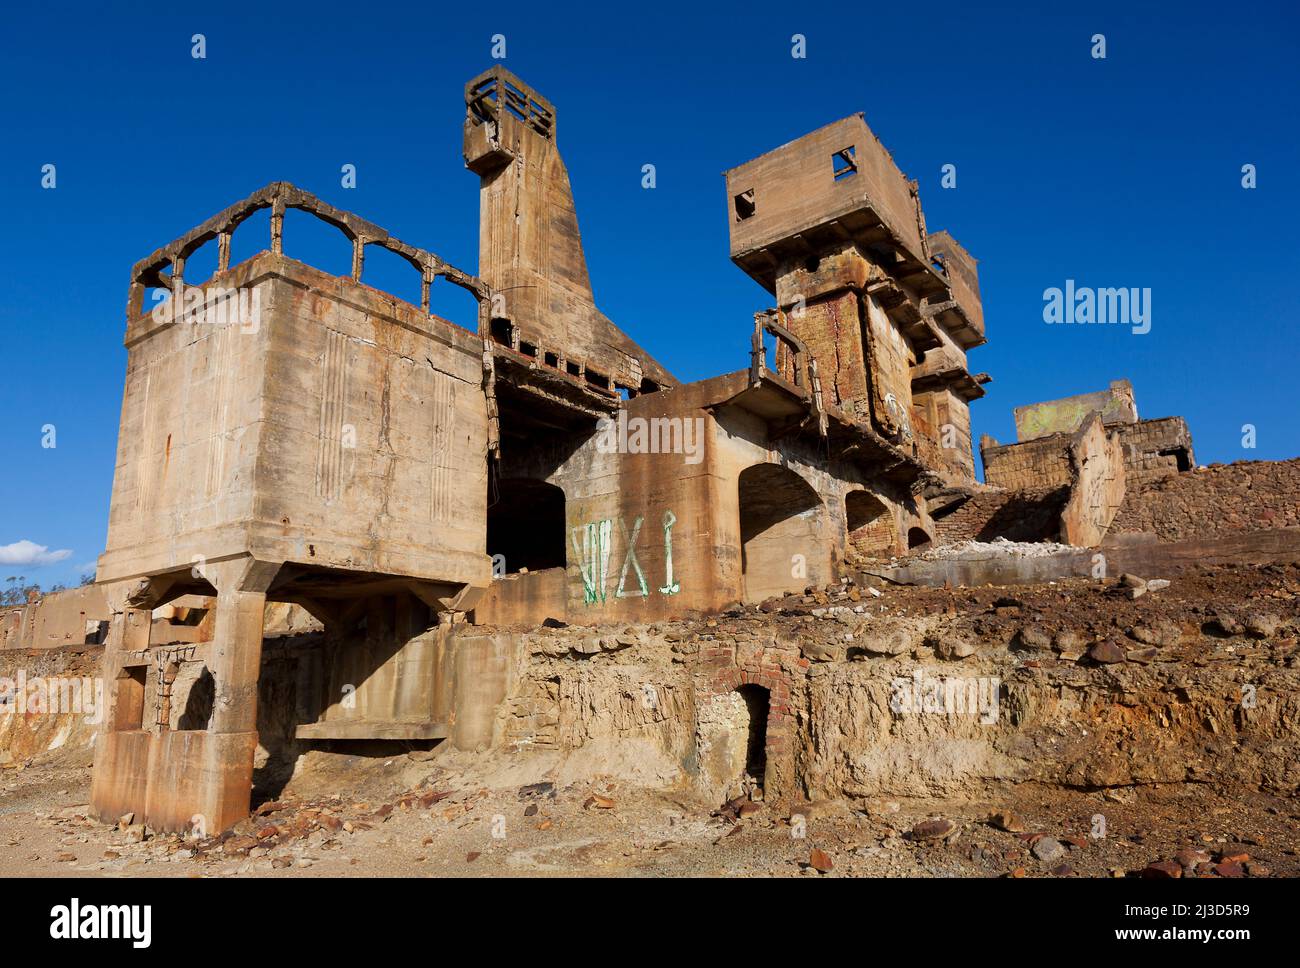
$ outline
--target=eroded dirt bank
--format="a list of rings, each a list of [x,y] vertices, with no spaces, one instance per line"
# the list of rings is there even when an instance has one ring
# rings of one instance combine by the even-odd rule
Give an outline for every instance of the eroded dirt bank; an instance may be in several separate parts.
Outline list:
[[[1028,876],[1116,875],[1292,876],[1297,873],[1300,767],[1297,635],[1300,568],[1271,567],[1205,570],[1139,594],[1116,580],[980,590],[842,586],[679,624],[518,632],[522,676],[499,716],[503,746],[479,753],[385,747],[341,748],[298,756],[293,778],[232,834],[219,838],[154,837],[129,821],[114,829],[85,819],[92,730],[53,723],[2,727],[8,752],[0,817],[0,874],[585,874],[815,874],[830,861],[829,874]],[[766,774],[743,739],[755,713],[714,685],[746,668],[788,685],[788,698],[771,700],[765,715],[788,716],[789,756],[769,742]],[[763,784],[763,803],[738,800]]]

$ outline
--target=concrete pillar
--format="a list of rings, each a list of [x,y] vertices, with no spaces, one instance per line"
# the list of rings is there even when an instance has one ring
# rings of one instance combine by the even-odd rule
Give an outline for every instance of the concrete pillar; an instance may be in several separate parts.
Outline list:
[[[130,675],[131,654],[148,650],[151,618],[152,583],[147,580],[112,583],[103,587],[110,618],[101,670],[104,681],[105,707],[96,746],[91,798],[92,810],[102,821],[113,822],[126,813],[143,813],[147,787],[150,744],[142,713],[139,721],[126,722],[124,717],[143,710],[148,698],[136,694],[138,683]]]
[[[215,679],[216,693],[209,731],[216,734],[256,732],[258,685],[261,658],[266,591],[279,566],[247,558],[238,558],[203,565],[201,571],[217,590],[213,636],[209,648],[208,666]]]
[[[190,830],[210,835],[229,828],[249,814],[254,757],[257,746],[257,706],[266,592],[280,565],[245,557],[201,564],[199,571],[217,589],[212,641],[208,647],[208,667],[214,678],[215,694],[212,715],[206,734],[178,731],[158,735],[158,752],[151,762],[149,795],[146,811],[150,823],[163,830]]]

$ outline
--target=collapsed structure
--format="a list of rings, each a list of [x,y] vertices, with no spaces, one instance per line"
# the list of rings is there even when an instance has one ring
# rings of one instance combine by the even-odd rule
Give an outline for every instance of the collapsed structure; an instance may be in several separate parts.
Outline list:
[[[559,685],[523,674],[529,647],[511,627],[667,621],[827,585],[847,574],[854,559],[887,557],[930,545],[950,523],[978,516],[986,490],[975,478],[968,409],[990,378],[969,372],[966,353],[985,341],[976,262],[950,234],[927,232],[916,183],[905,178],[859,115],[844,119],[726,172],[732,260],[773,295],[774,305],[756,313],[744,367],[684,385],[596,308],[551,103],[504,69],[495,67],[465,87],[464,164],[480,178],[480,257],[477,277],[287,183],[273,183],[158,250],[133,268],[127,316],[128,365],[106,548],[96,574],[110,614],[103,641],[110,714],[98,742],[91,802],[105,820],[128,813],[158,829],[222,831],[247,815],[259,750],[259,725],[270,711],[299,744],[346,740],[442,741],[467,751],[536,742],[556,725]],[[792,690],[808,665],[786,646],[701,652],[690,681],[701,748],[683,756],[705,772],[719,709],[761,690],[765,784],[774,796],[794,790]],[[1113,419],[1088,407],[1074,425],[1046,420],[1009,450],[1066,435],[1062,530],[1083,545],[1100,542],[1122,501],[1127,467]],[[352,247],[351,273],[339,277],[296,261],[284,214],[293,209],[337,228]],[[268,602],[309,613],[323,630],[292,652],[292,671],[264,679],[263,635]],[[403,259],[420,278],[420,306],[364,284],[365,256],[377,246]],[[474,332],[429,313],[431,287],[445,281],[469,293],[478,307]],[[270,209],[270,248],[232,266],[231,236],[258,210]],[[186,278],[186,264],[205,245],[217,246],[217,273],[208,280]],[[170,604],[202,631],[177,638],[157,624]],[[986,467],[1004,467],[994,443],[985,442]],[[171,298],[149,311],[149,291],[167,290]],[[1172,451],[1153,442],[1158,463]]]
[[[1017,443],[1003,446],[986,434],[980,444],[986,484],[1013,490],[1027,490],[1065,486],[1071,482],[1070,465],[1066,453],[1066,441],[1095,415],[1120,446],[1125,473],[1130,480],[1144,480],[1194,469],[1195,463],[1190,432],[1181,416],[1139,420],[1133,388],[1128,380],[1116,380],[1105,390],[1015,408]]]
[[[967,409],[988,377],[968,374],[964,352],[984,341],[975,262],[951,236],[927,234],[916,185],[900,173],[860,116],[844,119],[727,173],[733,260],[775,296],[777,306],[756,315],[747,368],[683,386],[595,306],[551,103],[507,71],[496,67],[465,87],[464,163],[481,181],[480,261],[477,278],[285,182],[270,185],[157,251],[133,269],[126,336],[129,357],[107,543],[96,574],[113,614],[105,641],[113,726],[100,738],[92,799],[101,817],[133,812],[159,829],[225,828],[246,814],[253,768],[264,605],[288,601],[312,613],[328,631],[324,656],[304,685],[300,739],[444,738],[471,749],[487,742],[483,712],[505,695],[508,663],[501,647],[472,626],[663,619],[830,582],[851,542],[893,552],[932,538],[925,488],[975,481]],[[295,260],[283,226],[286,210],[304,211],[340,230],[353,248],[351,277],[331,276]],[[213,598],[210,642],[157,649],[150,644],[151,611],[186,594]],[[363,263],[371,246],[397,253],[421,278],[420,307],[362,284]],[[470,292],[480,306],[474,334],[428,312],[430,285],[442,278]],[[189,667],[201,668],[205,689],[190,691],[187,730],[146,713]],[[270,250],[231,266],[231,235],[262,208],[271,209]],[[218,246],[218,272],[208,280],[186,278],[186,262],[206,244]],[[169,290],[172,299],[147,312],[148,290]],[[191,324],[216,306],[226,325]]]

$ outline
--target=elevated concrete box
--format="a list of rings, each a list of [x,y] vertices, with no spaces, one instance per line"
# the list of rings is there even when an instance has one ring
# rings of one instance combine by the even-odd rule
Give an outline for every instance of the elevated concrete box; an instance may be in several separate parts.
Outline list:
[[[128,362],[107,541],[96,575],[112,614],[105,646],[110,726],[100,736],[92,801],[105,820],[129,811],[158,828],[222,830],[247,813],[257,736],[257,692],[266,601],[300,604],[328,626],[352,622],[366,596],[415,596],[436,612],[470,608],[491,580],[485,541],[489,418],[480,337],[428,313],[429,284],[439,276],[474,292],[483,317],[487,286],[353,215],[332,208],[287,183],[274,183],[138,263],[133,273],[126,334]],[[150,648],[150,610],[189,593],[215,596],[212,637],[202,660],[215,688],[205,730],[169,728],[170,689],[186,656]],[[302,209],[339,229],[354,247],[351,278],[323,273],[282,254],[284,209]],[[421,276],[420,308],[359,282],[368,245],[396,252]],[[230,235],[261,208],[271,208],[271,249],[230,268]],[[186,285],[185,259],[215,238],[219,271],[202,286]],[[148,290],[167,289],[172,298],[156,305],[145,298]],[[147,723],[146,710],[164,710]]]

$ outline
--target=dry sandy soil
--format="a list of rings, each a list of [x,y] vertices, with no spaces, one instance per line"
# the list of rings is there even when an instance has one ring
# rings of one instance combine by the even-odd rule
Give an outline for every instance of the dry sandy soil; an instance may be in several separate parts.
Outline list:
[[[154,836],[128,817],[115,828],[87,819],[91,755],[84,747],[44,753],[0,769],[0,876],[186,876],[719,876],[1062,877],[1173,876],[1284,877],[1300,875],[1300,806],[1294,799],[1200,782],[1140,785],[1092,791],[1027,782],[960,800],[882,798],[787,805],[702,803],[683,794],[634,788],[622,780],[599,778],[560,787],[511,783],[512,752],[482,756],[415,752],[385,756],[311,752],[279,800],[262,803],[255,815],[221,838],[185,840],[173,835]],[[1134,601],[1085,581],[1011,589],[888,588],[889,607],[898,615],[959,614],[979,637],[1004,640],[1030,620],[1052,630],[1063,624],[1102,640],[1132,625],[1166,620],[1209,631],[1170,649],[1172,661],[1200,666],[1241,655],[1240,638],[1216,638],[1233,613],[1265,606],[1292,624],[1296,621],[1300,568],[1271,566],[1263,569],[1208,569],[1181,577],[1170,589]],[[808,599],[767,604],[767,618],[750,613],[734,621],[812,621]],[[1271,663],[1294,669],[1297,658],[1295,638],[1270,636]],[[1059,662],[1049,652],[1024,654],[1025,664]]]
[[[1188,784],[1091,793],[1021,785],[998,802],[880,801],[865,806],[841,802],[804,804],[779,812],[765,805],[728,810],[675,797],[600,782],[563,789],[487,789],[470,771],[460,774],[405,755],[381,761],[337,755],[322,757],[291,798],[262,805],[261,812],[223,839],[188,841],[169,835],[145,838],[139,825],[113,828],[86,818],[90,771],[83,753],[80,762],[50,762],[12,773],[0,811],[0,876],[273,876],[727,876],[1138,876],[1153,862],[1171,860],[1183,849],[1205,852],[1204,874],[1224,858],[1247,858],[1220,870],[1230,876],[1294,876],[1300,872],[1300,807],[1292,800],[1256,795],[1244,800]],[[952,831],[927,839],[917,825],[936,818],[952,822]],[[1023,830],[1004,831],[990,822],[991,814],[1011,811],[1006,825]],[[1105,816],[1105,837],[1093,836],[1096,815]],[[1060,851],[1033,838],[1038,834],[1059,842]]]

